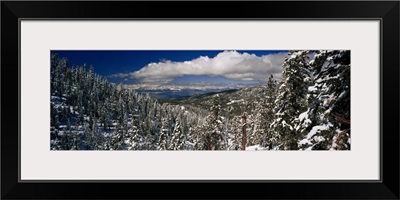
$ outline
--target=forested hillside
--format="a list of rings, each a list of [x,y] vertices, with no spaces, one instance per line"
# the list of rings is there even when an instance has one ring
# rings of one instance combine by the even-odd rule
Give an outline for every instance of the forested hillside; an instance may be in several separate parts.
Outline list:
[[[273,76],[265,77],[268,82],[264,85],[243,88],[239,90],[206,95],[198,95],[183,99],[164,102],[150,96],[140,94],[134,90],[110,83],[104,78],[96,74],[93,67],[83,66],[69,66],[67,58],[60,58],[55,54],[51,56],[51,99],[50,108],[51,112],[50,145],[51,150],[350,150],[350,51],[290,51],[282,67],[282,79],[277,79]]]

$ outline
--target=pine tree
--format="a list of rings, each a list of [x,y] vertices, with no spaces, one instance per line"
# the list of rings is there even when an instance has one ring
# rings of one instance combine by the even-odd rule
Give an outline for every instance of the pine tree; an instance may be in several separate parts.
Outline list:
[[[97,133],[97,125],[95,121],[96,120],[90,120],[93,122],[89,123],[85,123],[84,133],[86,145],[85,146],[85,150],[97,150],[98,146],[97,147],[100,138],[99,137]]]
[[[198,119],[198,125],[193,127],[192,134],[194,146],[195,151],[196,150],[211,150],[211,144],[207,143],[210,141],[206,138],[208,134],[204,131],[208,129],[205,127],[206,121],[205,123],[205,119]]]
[[[313,82],[308,89],[309,93],[308,98],[308,110],[299,117],[300,123],[296,128],[305,133],[304,139],[298,143],[302,149],[323,150],[332,149],[341,150],[350,149],[350,144],[348,140],[350,136],[350,51],[316,51],[314,59],[309,62],[314,73],[314,77]]]
[[[160,130],[158,143],[157,146],[157,150],[168,150],[168,137],[167,128],[166,130],[164,125],[165,123],[163,120],[162,126]]]
[[[221,108],[220,101],[220,97],[218,94],[214,96],[212,105],[210,109],[212,113],[212,115],[207,116],[206,119],[206,123],[205,127],[206,129],[206,133],[205,138],[209,149],[212,150],[225,150],[227,149],[227,145],[226,136],[224,128],[223,119],[221,115],[220,117]]]
[[[177,117],[173,133],[171,140],[170,149],[173,150],[183,150],[184,148],[184,144],[185,140],[184,136],[182,132],[180,121],[179,117],[178,119]]]
[[[123,142],[122,131],[118,128],[117,127],[114,131],[113,135],[112,136],[112,140],[110,145],[113,151],[114,150],[121,150],[122,148]]]
[[[276,117],[271,125],[276,134],[274,137],[278,137],[281,141],[280,149],[290,150],[294,150],[298,149],[297,141],[300,136],[299,136],[294,128],[296,124],[295,120],[298,115],[306,110],[306,97],[310,73],[307,61],[309,51],[291,51],[282,66],[283,70],[282,74],[283,82],[279,89],[280,92],[277,98],[275,107]]]
[[[261,145],[265,147],[271,148],[277,144],[277,138],[274,137],[274,132],[270,127],[273,122],[275,112],[274,112],[276,97],[277,99],[277,91],[278,93],[277,83],[272,74],[271,74],[268,80],[266,88],[264,104],[264,110],[263,108],[261,114],[264,120],[260,128],[264,129],[264,134],[262,139],[262,143]]]
[[[50,111],[51,115],[50,113],[51,117],[50,121],[51,126],[56,128],[57,130],[59,127],[58,113],[57,110],[51,102],[50,104]]]
[[[241,150],[241,125],[242,127],[241,121],[241,117],[237,116],[233,118],[229,124],[231,129],[230,132],[230,144],[229,149],[232,150]]]
[[[141,142],[140,144],[141,140],[141,137],[138,130],[134,131],[133,132],[131,135],[130,141],[131,143],[129,149],[130,150],[138,150],[142,149]]]
[[[250,126],[250,130],[248,135],[247,146],[260,145],[262,142],[263,137],[265,137],[264,129],[260,127],[265,124],[264,119],[264,118],[261,112],[259,111],[256,113],[252,112],[252,114],[253,115],[249,116],[248,123]]]
[[[102,145],[100,145],[104,142],[103,140],[103,136],[102,134],[98,132],[98,127],[97,120],[98,119],[94,118],[94,122],[92,126],[92,132],[94,144],[93,145],[93,149],[96,150],[100,150],[102,149]]]

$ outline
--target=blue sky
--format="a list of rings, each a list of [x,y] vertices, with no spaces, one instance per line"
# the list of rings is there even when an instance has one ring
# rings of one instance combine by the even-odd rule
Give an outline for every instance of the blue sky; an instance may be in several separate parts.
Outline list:
[[[237,83],[257,83],[266,81],[270,73],[279,76],[281,71],[280,67],[288,51],[268,51],[258,50],[254,51],[240,50],[150,50],[143,51],[135,50],[112,51],[104,50],[55,50],[50,53],[57,53],[60,57],[64,57],[68,58],[70,66],[83,65],[85,62],[87,66],[92,65],[96,73],[106,77],[109,81],[114,83],[135,84],[139,83],[154,84],[190,84],[203,83],[214,84]]]

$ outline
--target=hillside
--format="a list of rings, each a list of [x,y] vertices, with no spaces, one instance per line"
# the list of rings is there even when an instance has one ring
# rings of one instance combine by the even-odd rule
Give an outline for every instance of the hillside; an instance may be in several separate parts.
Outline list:
[[[236,116],[240,115],[244,112],[251,113],[252,111],[255,112],[258,104],[264,99],[266,91],[266,87],[261,85],[257,86],[249,87],[238,89],[233,89],[219,92],[215,92],[198,95],[194,95],[189,97],[168,100],[160,100],[160,102],[164,102],[169,103],[175,105],[179,105],[190,106],[200,108],[205,110],[209,110],[213,104],[213,98],[218,94],[220,99],[221,111],[221,115],[222,115],[228,118],[232,118]]]
[[[282,66],[282,78],[279,82],[271,75],[265,85],[205,94],[170,100],[159,100],[146,94],[141,94],[132,89],[110,83],[104,78],[96,74],[93,67],[81,66],[69,66],[67,59],[52,55],[51,62],[51,84],[50,107],[51,112],[50,143],[50,150],[250,150],[350,150],[350,51],[291,51]]]

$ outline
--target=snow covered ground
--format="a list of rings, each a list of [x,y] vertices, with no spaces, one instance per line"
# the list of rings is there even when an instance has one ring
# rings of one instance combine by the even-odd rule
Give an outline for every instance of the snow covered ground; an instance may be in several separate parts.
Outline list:
[[[246,151],[266,151],[267,149],[266,148],[259,145],[252,145],[254,146],[250,146],[246,147]]]

